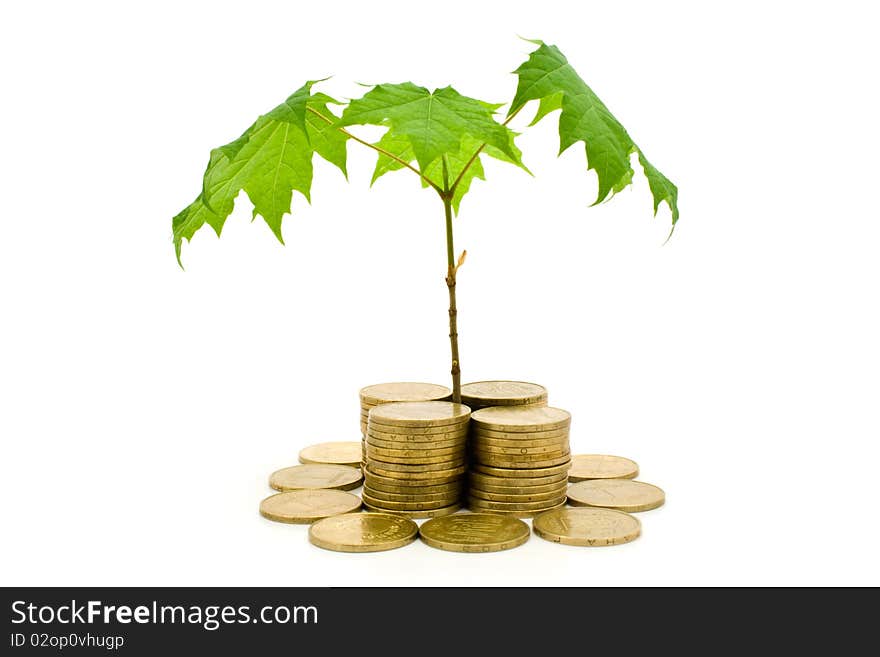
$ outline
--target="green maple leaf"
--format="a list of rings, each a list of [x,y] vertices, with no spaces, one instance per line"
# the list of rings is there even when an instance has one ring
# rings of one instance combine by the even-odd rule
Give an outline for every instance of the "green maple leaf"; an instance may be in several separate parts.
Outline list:
[[[483,153],[529,170],[522,164],[521,153],[514,143],[516,134],[494,120],[494,113],[500,106],[464,96],[450,87],[430,91],[408,82],[400,84],[378,84],[361,98],[352,101],[343,113],[339,125],[372,124],[390,128],[375,145],[398,159],[380,153],[372,179],[373,183],[385,173],[403,168],[403,162],[416,162],[423,176],[422,183],[426,187],[431,180],[440,187],[458,181],[451,199],[453,208],[457,214],[462,199],[474,178],[485,179],[479,154]],[[443,168],[444,158],[446,162],[445,179]]]
[[[532,125],[553,111],[561,109],[559,120],[560,154],[579,140],[585,144],[589,170],[593,169],[597,174],[599,187],[596,204],[630,184],[634,173],[630,161],[630,155],[636,153],[645,173],[654,201],[654,214],[664,200],[671,209],[673,230],[679,216],[677,202],[678,188],[649,162],[621,124],[571,66],[557,47],[535,41],[540,45],[514,73],[518,75],[518,86],[509,114],[517,113],[529,100],[539,100],[539,106]]]
[[[481,160],[482,153],[499,160],[514,164],[527,172],[531,173],[521,160],[521,153],[514,143],[515,133],[504,127],[508,134],[509,150],[513,153],[512,157],[505,152],[493,146],[488,145],[469,135],[462,137],[458,151],[446,154],[447,166],[447,176],[450,181],[459,180],[451,199],[453,210],[457,216],[462,198],[467,194],[474,179],[486,180]],[[394,135],[389,129],[375,145],[398,158],[397,160],[380,153],[371,180],[371,186],[380,177],[386,173],[404,168],[401,160],[408,162],[416,161],[410,139]],[[443,158],[436,160],[422,172],[428,180],[443,181]],[[422,184],[426,188],[428,184],[423,177]],[[481,147],[480,155],[473,158]],[[472,157],[474,162],[467,166]]]
[[[512,158],[516,157],[512,150],[506,129],[493,118],[494,111],[501,105],[494,105],[461,95],[449,86],[431,92],[410,82],[399,84],[379,84],[359,99],[352,100],[342,114],[341,126],[368,124],[388,126],[395,136],[407,139],[410,143],[416,160],[423,171],[442,155],[460,151],[461,138],[468,135],[497,148]]]
[[[203,179],[202,192],[195,200],[172,220],[174,246],[179,263],[183,239],[190,240],[196,231],[207,223],[219,236],[226,219],[233,210],[235,198],[242,189],[254,205],[253,217],[260,215],[282,244],[281,224],[283,216],[290,211],[293,191],[299,191],[308,202],[312,180],[312,161],[314,152],[335,165],[346,175],[346,141],[349,136],[333,126],[337,117],[329,111],[328,105],[339,103],[323,93],[311,94],[312,82],[308,82],[274,109],[259,118],[237,139],[212,151]]]

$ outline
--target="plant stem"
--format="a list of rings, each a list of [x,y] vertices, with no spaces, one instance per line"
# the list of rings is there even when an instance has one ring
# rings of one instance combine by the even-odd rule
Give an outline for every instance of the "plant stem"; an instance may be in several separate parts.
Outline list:
[[[449,191],[447,156],[443,155],[444,194],[440,194],[444,204],[447,254],[447,273],[446,280],[449,296],[449,333],[451,352],[451,373],[453,386],[452,401],[456,403],[461,403],[460,359],[458,341],[456,293],[456,284],[457,268],[454,253],[454,245],[452,221],[452,197]]]
[[[464,166],[451,187],[447,186],[449,193],[453,194],[464,175],[486,146],[487,144],[483,142],[477,149]],[[517,115],[522,108],[521,106],[507,117],[502,124],[505,126]]]
[[[449,294],[449,334],[452,360],[451,371],[453,386],[452,402],[461,403],[460,360],[458,342],[456,294],[456,267],[453,255],[452,211],[451,200],[447,198],[444,202],[447,241],[448,267],[446,281]]]

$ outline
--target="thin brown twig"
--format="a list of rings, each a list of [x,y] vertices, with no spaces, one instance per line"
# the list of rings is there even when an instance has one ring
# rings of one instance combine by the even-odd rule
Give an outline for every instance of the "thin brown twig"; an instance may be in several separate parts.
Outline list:
[[[455,180],[450,188],[448,193],[452,195],[466,172],[481,153],[487,144],[485,142],[478,147],[478,148],[468,161]],[[523,106],[520,106],[503,121],[502,125],[505,126],[519,113]]]
[[[443,192],[442,188],[436,183],[427,177],[418,169],[403,159],[384,149],[368,142],[358,137],[349,131],[342,127],[337,127],[338,130],[353,140],[374,150],[397,162],[417,174],[423,180],[442,196]],[[306,109],[328,123],[332,125],[335,122],[310,106]]]

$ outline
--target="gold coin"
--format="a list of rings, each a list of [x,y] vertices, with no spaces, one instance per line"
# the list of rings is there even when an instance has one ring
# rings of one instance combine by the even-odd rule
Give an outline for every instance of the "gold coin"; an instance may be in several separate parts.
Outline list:
[[[541,509],[529,510],[509,510],[482,508],[469,507],[476,512],[502,515],[520,518],[531,518],[548,511],[565,507],[565,501],[561,502],[561,503]]]
[[[527,456],[532,455],[547,455],[548,459],[566,454],[570,454],[569,446],[567,441],[557,445],[512,447],[502,446],[488,445],[482,442],[472,441],[471,445],[474,451],[477,451],[491,454]]]
[[[464,457],[448,457],[442,457],[447,460],[435,463],[428,463],[393,461],[389,459],[381,461],[373,457],[369,457],[367,462],[374,473],[384,475],[383,471],[392,472],[390,476],[394,476],[399,473],[410,474],[428,474],[436,472],[441,473],[452,474],[446,471],[458,469],[466,465],[466,461]]]
[[[544,431],[550,431],[556,429],[562,429],[570,425],[571,417],[567,411],[549,406],[530,406],[512,407],[498,406],[481,409],[472,413],[471,418],[472,422],[478,428],[504,432],[517,433]]]
[[[445,472],[409,473],[405,473],[386,471],[382,471],[376,472],[374,469],[375,463],[371,463],[366,466],[372,473],[374,477],[379,477],[383,478],[387,481],[394,481],[401,485],[426,486],[452,483],[463,479],[463,475],[466,470],[466,467],[455,468],[451,473]]]
[[[427,466],[429,465],[444,466],[445,469],[465,462],[466,454],[464,450],[459,450],[455,453],[432,457],[400,457],[377,453],[377,449],[368,445],[367,452],[368,462],[376,462],[379,467],[384,467],[387,465],[398,465],[406,467],[408,470],[417,466]]]
[[[546,404],[548,395],[546,388],[537,384],[517,381],[479,381],[465,384],[461,386],[461,397],[463,403],[475,409],[493,406],[522,405],[537,405]]]
[[[636,518],[621,511],[596,508],[561,508],[540,514],[534,519],[533,526],[535,533],[546,540],[567,545],[586,546],[606,546],[626,543],[638,538],[641,532],[641,522]]]
[[[475,445],[487,445],[497,447],[509,447],[513,448],[530,447],[539,447],[569,444],[569,435],[567,431],[566,433],[553,438],[530,440],[532,439],[516,440],[504,439],[487,437],[478,433],[470,433],[469,438],[470,442]],[[528,436],[531,434],[519,434],[523,436]]]
[[[432,547],[450,551],[472,553],[494,552],[510,549],[523,544],[530,538],[529,526],[517,519],[496,515],[477,513],[444,516],[429,520],[422,525],[419,532],[422,541]]]
[[[484,474],[474,471],[470,471],[469,476],[472,485],[478,486],[486,490],[491,490],[490,486],[503,487],[535,487],[554,486],[567,482],[567,472],[562,472],[554,475],[533,477],[515,477],[497,476]]]
[[[368,454],[367,461],[379,468],[399,472],[426,472],[435,471],[430,468],[440,468],[445,470],[457,468],[467,463],[467,455],[462,451],[459,455],[445,455],[438,457],[410,458],[391,457],[372,453]]]
[[[373,552],[393,549],[404,546],[415,540],[419,528],[413,521],[396,514],[378,513],[353,513],[325,518],[314,523],[309,529],[309,538],[312,544],[325,549],[344,552]]]
[[[320,489],[312,490],[296,490],[274,494],[262,501],[259,508],[260,514],[271,520],[284,523],[307,524],[326,517],[357,511],[361,506],[361,500],[355,495],[338,490]]]
[[[432,511],[440,508],[444,508],[459,502],[458,498],[448,500],[408,501],[404,502],[398,501],[391,501],[372,497],[366,493],[362,493],[363,502],[371,507],[393,512],[398,511]]]
[[[374,507],[370,504],[364,503],[364,507],[372,511],[394,513],[409,518],[421,519],[438,517],[453,514],[461,508],[461,504],[457,503],[442,508],[427,510],[418,510],[410,511],[402,510],[388,511],[379,507]]]
[[[522,443],[527,444],[534,443],[541,444],[537,441],[566,440],[571,432],[570,427],[564,427],[560,429],[554,429],[550,431],[495,431],[492,429],[484,429],[477,424],[470,423],[470,435],[481,440],[501,440],[514,441],[518,444]]]
[[[366,386],[359,391],[359,396],[362,403],[375,405],[392,402],[442,400],[450,396],[452,391],[445,386],[428,383],[412,382],[391,382]]]
[[[470,496],[467,498],[469,508],[473,508],[516,511],[529,511],[542,510],[566,502],[564,493],[554,499],[531,502],[504,502],[487,500]]]
[[[570,458],[569,451],[559,451],[549,454],[505,454],[489,453],[481,451],[469,451],[469,457],[472,462],[490,466],[514,469],[548,467],[568,462]]]
[[[393,495],[403,497],[429,497],[447,495],[456,496],[464,490],[464,481],[460,479],[456,481],[433,485],[423,486],[416,486],[388,484],[374,480],[365,481],[365,487],[371,491],[373,495],[382,499],[389,495]]]
[[[602,479],[582,481],[571,485],[568,490],[568,498],[571,505],[597,507],[615,509],[628,512],[636,512],[645,511],[657,508],[663,505],[665,501],[665,494],[663,490],[653,485],[643,482],[626,479]]]
[[[439,479],[443,477],[460,475],[467,471],[467,466],[460,460],[445,463],[417,466],[402,465],[376,461],[371,459],[367,463],[371,471],[379,475],[389,477],[408,477],[414,479]]]
[[[299,461],[304,464],[335,464],[359,467],[362,455],[362,446],[360,442],[354,441],[340,441],[336,442],[327,442],[309,446],[299,452]]]
[[[420,480],[412,480],[402,479],[398,476],[392,477],[387,477],[383,475],[378,475],[367,469],[364,476],[366,484],[374,488],[379,488],[393,492],[408,493],[429,492],[429,489],[436,489],[436,493],[443,489],[450,490],[455,487],[462,485],[464,477],[459,475],[450,480],[442,481]],[[397,490],[401,488],[405,490]]]
[[[361,483],[363,476],[360,470],[346,465],[322,464],[306,464],[293,466],[279,470],[271,474],[269,480],[269,485],[276,490],[283,491],[306,489],[332,489],[349,490],[358,487]]]
[[[567,473],[570,467],[570,461],[560,465],[551,467],[519,468],[507,468],[497,467],[476,463],[472,463],[472,470],[477,473],[487,475],[505,478],[540,478]]]
[[[368,427],[366,435],[390,442],[414,442],[429,443],[447,441],[465,441],[469,434],[466,427],[452,431],[447,431],[442,427],[443,431],[426,431],[416,430],[408,431],[409,428],[399,428],[388,427],[372,422]]]
[[[391,441],[377,438],[372,435],[368,435],[364,442],[374,446],[389,449],[420,452],[431,452],[438,449],[463,448],[466,446],[466,438],[437,441]]]
[[[639,466],[633,461],[623,457],[607,455],[585,454],[572,456],[572,467],[569,473],[569,481],[574,482],[596,479],[633,479],[639,474]]]
[[[448,453],[443,453],[437,456],[404,456],[388,455],[388,452],[379,452],[377,447],[368,446],[368,459],[379,462],[407,466],[432,465],[440,465],[444,463],[458,465],[464,463],[467,458],[467,452],[463,449],[457,449],[456,451]],[[453,467],[453,465],[447,465],[446,468]],[[379,467],[383,467],[380,463]]]
[[[464,477],[464,473],[460,472],[462,466],[452,469],[456,472],[452,475],[444,471],[431,471],[420,473],[389,471],[377,472],[374,466],[382,466],[382,462],[371,461],[365,466],[364,475],[366,480],[382,484],[397,486],[426,486],[442,484],[449,485]],[[420,476],[416,478],[412,478],[413,473]]]
[[[528,456],[503,456],[488,454],[481,452],[472,452],[472,462],[478,463],[482,466],[489,466],[498,468],[521,469],[547,468],[563,464],[568,465],[570,462],[570,455],[566,452],[561,456],[549,459],[538,460]]]
[[[406,426],[390,425],[371,420],[368,425],[369,432],[377,434],[384,439],[428,440],[468,436],[468,422],[461,422],[456,424],[435,426]]]
[[[445,501],[445,505],[450,504],[460,498],[463,491],[463,487],[459,487],[451,490],[418,494],[390,492],[367,485],[365,485],[363,490],[366,495],[377,500],[382,500],[392,502],[420,502]]]
[[[368,450],[371,450],[377,454],[383,454],[387,456],[399,457],[405,459],[413,459],[422,457],[429,458],[440,456],[462,456],[466,451],[464,443],[454,444],[434,445],[430,443],[421,446],[417,444],[411,446],[404,443],[395,443],[397,447],[384,447],[389,443],[383,442],[377,442],[371,438],[367,438],[366,446]]]
[[[370,410],[370,421],[400,427],[424,427],[453,426],[466,424],[470,415],[470,409],[465,405],[441,401],[429,401],[427,402],[394,402],[380,405]]]
[[[529,495],[554,492],[563,493],[567,491],[567,484],[565,480],[550,484],[522,486],[513,485],[521,480],[517,479],[508,479],[504,485],[493,485],[483,483],[470,479],[469,486],[471,490],[477,490],[489,493],[507,495]]]
[[[541,502],[554,501],[555,504],[562,497],[567,493],[564,487],[559,487],[555,490],[541,493],[528,492],[516,493],[497,493],[484,491],[480,489],[472,487],[468,489],[468,494],[473,497],[483,500],[499,502],[512,502],[516,503],[529,502]]]

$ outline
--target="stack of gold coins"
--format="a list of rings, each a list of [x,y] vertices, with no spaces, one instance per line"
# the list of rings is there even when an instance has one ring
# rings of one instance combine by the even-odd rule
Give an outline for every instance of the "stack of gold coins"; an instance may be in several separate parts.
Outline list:
[[[503,406],[520,406],[525,405],[546,406],[548,398],[547,390],[542,386],[533,383],[514,381],[500,381],[483,381],[464,384],[461,388],[461,399],[462,403],[469,406],[472,412],[486,407]]]
[[[470,409],[465,405],[440,401],[387,403],[376,406],[369,413],[366,440],[365,480],[362,496],[366,508],[373,511],[390,512],[418,518],[436,517],[452,513],[459,508],[464,489],[467,469],[466,450]]]
[[[428,383],[410,382],[393,382],[372,385],[362,388],[359,393],[361,410],[360,417],[360,423],[362,438],[366,438],[367,430],[367,422],[369,411],[377,405],[396,402],[446,400],[451,394],[451,390],[445,386]],[[363,443],[364,450],[363,457],[364,463],[366,460],[366,444]]]
[[[473,511],[506,514],[518,517],[530,517],[551,509],[564,506],[566,501],[567,475],[570,464],[569,434],[571,418],[567,411],[552,407],[519,405],[484,408],[474,412],[471,417],[469,442],[470,446],[471,468],[469,475],[468,505]]]

